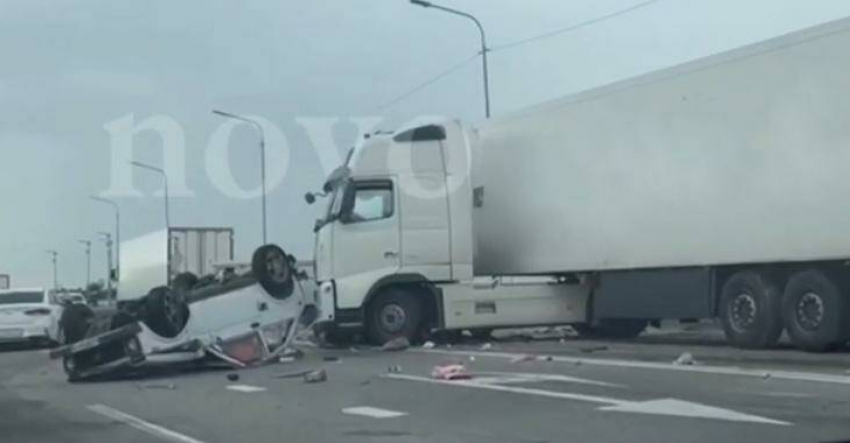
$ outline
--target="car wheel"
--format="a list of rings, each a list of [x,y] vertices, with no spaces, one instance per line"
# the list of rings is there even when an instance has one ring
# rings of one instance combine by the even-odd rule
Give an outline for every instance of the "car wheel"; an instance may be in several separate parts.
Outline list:
[[[145,322],[151,330],[161,336],[168,338],[176,337],[183,329],[188,319],[188,306],[183,302],[178,293],[166,287],[159,287],[151,290],[146,297],[146,315]]]
[[[574,324],[572,327],[578,335],[585,338],[606,339],[622,340],[635,338],[641,334],[646,328],[649,322],[644,319],[602,319],[593,324]]]
[[[278,299],[286,299],[293,293],[294,287],[294,280],[292,267],[286,254],[281,248],[275,245],[266,245],[257,249],[254,253],[252,259],[252,273],[262,288],[272,297]]]
[[[377,345],[382,345],[395,338],[404,337],[413,342],[417,340],[421,331],[422,313],[421,297],[415,292],[398,287],[391,287],[382,291],[369,305],[367,312],[367,333],[371,341]]]
[[[782,299],[782,314],[790,339],[798,347],[809,352],[822,352],[832,350],[847,340],[848,305],[848,301],[834,281],[821,271],[815,270],[806,270],[792,275],[787,284]]]
[[[719,308],[719,315],[728,342],[739,348],[758,349],[770,348],[775,346],[783,330],[783,325],[781,315],[781,293],[778,285],[767,276],[761,273],[752,271],[744,271],[734,274],[726,280],[721,290]]]

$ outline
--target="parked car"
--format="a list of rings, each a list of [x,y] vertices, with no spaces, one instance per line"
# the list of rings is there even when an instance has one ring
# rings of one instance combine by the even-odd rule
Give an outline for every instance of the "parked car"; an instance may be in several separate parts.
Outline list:
[[[87,304],[86,299],[83,294],[76,292],[70,292],[63,294],[60,298],[60,300],[65,303],[76,304]]]
[[[30,343],[42,345],[52,345],[62,341],[59,323],[63,308],[52,291],[41,289],[8,289],[0,291],[0,343]]]

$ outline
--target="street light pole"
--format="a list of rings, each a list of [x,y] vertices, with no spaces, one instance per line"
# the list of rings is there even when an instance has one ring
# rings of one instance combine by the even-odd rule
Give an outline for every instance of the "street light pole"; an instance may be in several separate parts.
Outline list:
[[[53,277],[53,282],[54,290],[59,290],[58,277],[58,251],[54,250],[47,250],[46,252],[51,255],[52,259]]]
[[[115,214],[115,243],[116,253],[115,268],[116,280],[120,280],[120,270],[121,266],[120,261],[120,245],[121,241],[120,228],[120,208],[117,202],[97,196],[90,196],[92,200],[107,204],[113,207]],[[110,279],[111,277],[112,268],[110,264]]]
[[[111,234],[104,232],[100,232],[98,233],[104,241],[106,246],[107,256],[107,289],[110,299],[112,296],[112,281],[111,274],[113,263],[112,249],[113,243]]]
[[[266,160],[265,135],[263,127],[258,121],[232,113],[218,110],[211,111],[220,116],[244,122],[249,124],[258,129],[260,136],[261,165],[262,213],[262,239],[263,245],[268,244],[267,237],[267,216],[266,193]]]
[[[91,240],[80,239],[78,242],[86,246],[85,252],[86,256],[87,269],[86,288],[87,290],[91,282]]]
[[[171,226],[170,222],[169,199],[169,194],[168,179],[167,175],[163,169],[142,162],[134,161],[130,161],[131,165],[143,169],[149,170],[157,173],[161,175],[163,179],[164,185],[164,193],[165,215],[165,219],[166,229],[169,229]]]
[[[483,26],[475,16],[465,12],[435,4],[428,1],[420,0],[410,0],[410,3],[415,5],[440,10],[452,14],[464,17],[473,21],[477,27],[480,33],[483,75],[485,106],[485,116],[489,119],[491,114],[490,109],[489,77],[488,62],[488,48],[486,42],[486,35]]]

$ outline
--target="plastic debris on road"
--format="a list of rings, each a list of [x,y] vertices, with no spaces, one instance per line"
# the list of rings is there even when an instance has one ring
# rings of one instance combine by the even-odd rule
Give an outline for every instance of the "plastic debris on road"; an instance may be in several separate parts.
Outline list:
[[[319,383],[327,381],[327,373],[323,368],[318,370],[311,371],[304,374],[304,383]]]
[[[391,340],[387,342],[381,347],[381,351],[390,352],[402,351],[407,350],[410,346],[409,340],[405,337],[399,337]]]
[[[452,365],[435,366],[431,374],[434,379],[443,380],[464,380],[473,378],[467,371],[466,367],[460,364],[450,364]]]
[[[486,343],[480,346],[480,350],[484,351],[492,349],[493,345],[490,343]]]
[[[677,358],[673,362],[674,365],[694,365],[697,363],[691,354],[686,352],[682,354]]]
[[[229,381],[238,381],[240,377],[239,374],[235,373],[230,373],[226,376]]]
[[[423,343],[422,348],[427,349],[432,349],[435,347],[435,343],[430,341],[425,341],[427,342]]]

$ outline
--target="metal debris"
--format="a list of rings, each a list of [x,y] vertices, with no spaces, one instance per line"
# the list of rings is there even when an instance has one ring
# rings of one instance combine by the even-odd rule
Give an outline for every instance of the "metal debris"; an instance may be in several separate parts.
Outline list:
[[[696,361],[691,354],[686,352],[682,354],[676,359],[673,362],[674,365],[695,365]]]
[[[327,381],[327,373],[323,368],[318,370],[311,371],[304,374],[304,383],[319,383]]]

